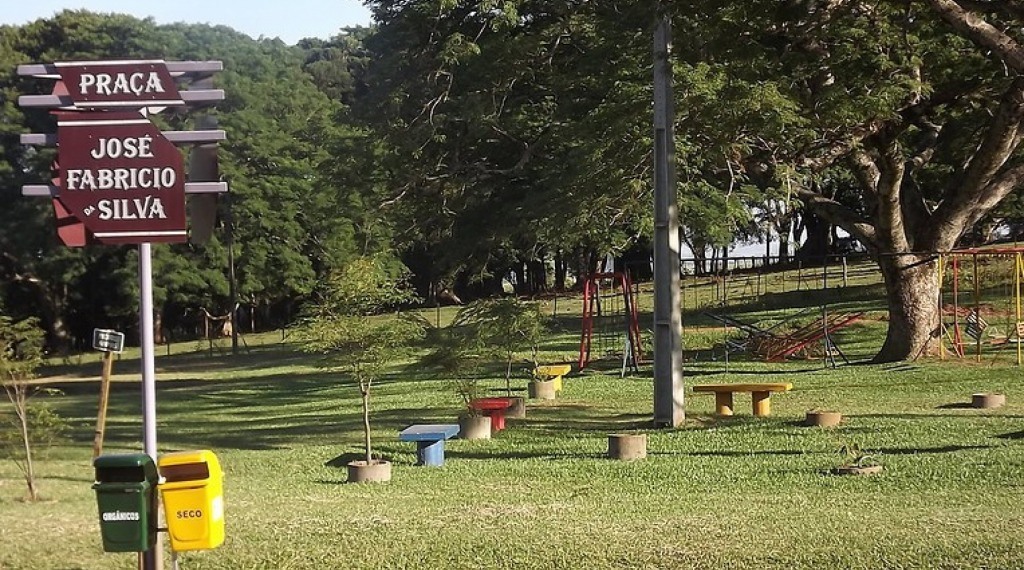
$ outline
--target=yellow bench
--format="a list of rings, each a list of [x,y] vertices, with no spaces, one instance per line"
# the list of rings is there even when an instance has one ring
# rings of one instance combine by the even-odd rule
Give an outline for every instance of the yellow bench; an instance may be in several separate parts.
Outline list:
[[[554,390],[559,393],[562,389],[562,377],[571,371],[571,365],[564,364],[562,365],[545,365],[537,366],[534,371],[534,375],[538,380],[543,381],[554,380]]]
[[[734,383],[732,384],[712,384],[696,385],[691,389],[696,393],[714,393],[716,398],[716,413],[725,416],[733,416],[733,394],[737,392],[752,392],[753,410],[753,416],[770,416],[770,396],[772,392],[786,392],[792,389],[792,383]]]

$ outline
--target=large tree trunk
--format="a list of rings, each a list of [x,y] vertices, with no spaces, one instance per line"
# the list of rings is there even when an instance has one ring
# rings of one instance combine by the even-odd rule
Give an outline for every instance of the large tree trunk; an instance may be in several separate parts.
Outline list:
[[[887,335],[882,348],[874,358],[874,362],[892,362],[916,358],[930,348],[929,344],[934,336],[938,336],[939,325],[938,304],[939,288],[936,257],[921,255],[899,255],[895,256],[882,256],[878,262],[884,277],[889,315]]]
[[[554,284],[555,290],[560,292],[565,290],[565,288],[568,265],[561,249],[557,249],[554,260],[554,277],[555,281]]]
[[[547,291],[547,265],[545,261],[546,255],[542,252],[536,257],[530,260],[527,265],[530,289],[530,294],[535,295],[543,293]]]
[[[164,308],[154,311],[153,330],[154,344],[159,345],[165,344],[164,327],[163,325],[164,321]]]

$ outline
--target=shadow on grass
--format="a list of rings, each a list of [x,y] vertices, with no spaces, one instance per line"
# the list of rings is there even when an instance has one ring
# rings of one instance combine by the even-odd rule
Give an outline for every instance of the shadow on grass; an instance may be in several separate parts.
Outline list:
[[[161,445],[169,449],[216,448],[263,450],[288,448],[298,443],[328,444],[336,442],[348,444],[362,431],[362,421],[358,403],[358,392],[349,380],[334,381],[321,374],[292,375],[251,380],[165,381],[158,384],[158,401],[157,406]],[[117,383],[112,390],[107,423],[107,444],[114,448],[136,443],[141,434],[140,385]],[[72,397],[64,398],[54,406],[76,427],[70,436],[73,441],[91,442],[98,382],[82,383],[73,383]],[[445,409],[391,408],[371,410],[371,421],[375,433],[399,430],[413,423],[440,423],[450,419],[451,411]],[[379,384],[385,385],[396,381],[390,378]]]
[[[365,453],[354,452],[350,453],[344,453],[329,460],[324,463],[324,467],[340,468],[344,468],[351,462],[365,460]]]
[[[276,366],[289,366],[299,364],[315,365],[317,357],[298,351],[293,343],[255,346],[247,350],[240,350],[238,354],[230,355],[230,350],[212,355],[204,348],[200,351],[192,351],[166,355],[157,347],[154,361],[159,372],[178,373],[194,371],[223,370],[256,370],[264,368],[270,363]],[[101,366],[98,362],[94,364],[58,364],[46,366],[40,369],[40,374],[44,376],[87,377],[93,374],[99,375]],[[115,373],[137,372],[140,368],[140,358],[135,356],[128,358],[117,358],[114,364]]]
[[[1024,430],[1019,431],[993,436],[1000,439],[1013,440],[1024,439]]]
[[[1024,419],[1023,415],[994,415],[980,414],[976,415],[968,414],[934,413],[926,413],[892,413],[888,414],[878,413],[852,414],[843,416],[847,418],[864,418],[887,419],[922,420],[928,420],[938,418],[953,418],[962,420],[976,418]],[[973,409],[969,405],[968,409]]]
[[[871,450],[877,453],[887,455],[909,455],[926,454],[953,453],[961,451],[969,451],[987,449],[994,447],[990,445],[945,445],[947,446],[923,447],[903,447],[875,448]]]
[[[970,404],[972,403],[959,402],[953,403],[943,404],[935,407],[937,409],[970,409],[974,407]]]
[[[785,456],[804,455],[809,453],[801,450],[763,450],[749,451],[737,450],[735,451],[705,451],[683,452],[655,452],[654,455],[677,455],[701,457],[701,456],[716,457],[738,457],[768,455]]]
[[[820,372],[823,368],[820,366],[813,368],[809,368],[773,370],[701,370],[687,369],[684,374],[689,377],[711,376],[727,374],[732,375],[749,375],[764,376],[787,375],[815,372]]]
[[[653,420],[650,415],[623,413],[611,415],[600,409],[595,410],[583,405],[564,405],[543,408],[544,412],[536,410],[524,420],[515,419],[511,420],[515,426],[521,425],[532,432],[541,435],[559,436],[571,432],[588,432],[611,433],[640,431],[654,429]],[[549,410],[556,415],[548,415]]]
[[[446,458],[453,459],[487,460],[500,459],[541,459],[554,461],[555,460],[576,459],[597,458],[604,457],[604,454],[584,453],[562,453],[546,451],[529,452],[521,451],[472,451],[446,450]]]

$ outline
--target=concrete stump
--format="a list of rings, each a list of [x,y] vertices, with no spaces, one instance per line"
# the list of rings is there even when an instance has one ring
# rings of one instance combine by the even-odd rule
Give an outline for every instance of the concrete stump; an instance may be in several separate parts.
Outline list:
[[[545,381],[533,380],[528,384],[528,391],[529,397],[533,399],[552,400],[556,398],[555,382],[552,380]]]
[[[610,434],[608,437],[608,457],[612,459],[623,460],[632,460],[645,458],[647,454],[647,438],[646,434]]]
[[[972,408],[989,409],[1002,407],[1006,402],[1005,394],[997,393],[976,393],[972,395]]]
[[[478,416],[464,416],[459,418],[459,425],[460,427],[459,438],[467,440],[482,440],[491,438],[491,417],[480,415]]]
[[[512,402],[512,406],[507,409],[505,413],[505,417],[508,418],[522,419],[527,417],[527,412],[525,398],[521,397],[509,397]]]
[[[811,410],[806,413],[804,425],[808,426],[825,427],[834,427],[839,425],[842,419],[841,413],[834,411],[821,411]]]

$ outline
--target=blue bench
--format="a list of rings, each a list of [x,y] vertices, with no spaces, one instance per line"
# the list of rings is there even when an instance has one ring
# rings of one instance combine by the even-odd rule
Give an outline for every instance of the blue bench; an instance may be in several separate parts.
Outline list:
[[[444,448],[445,440],[455,437],[459,432],[459,424],[417,424],[408,427],[400,432],[398,437],[402,441],[413,441],[417,443],[417,465],[430,466],[442,466],[444,462]]]

